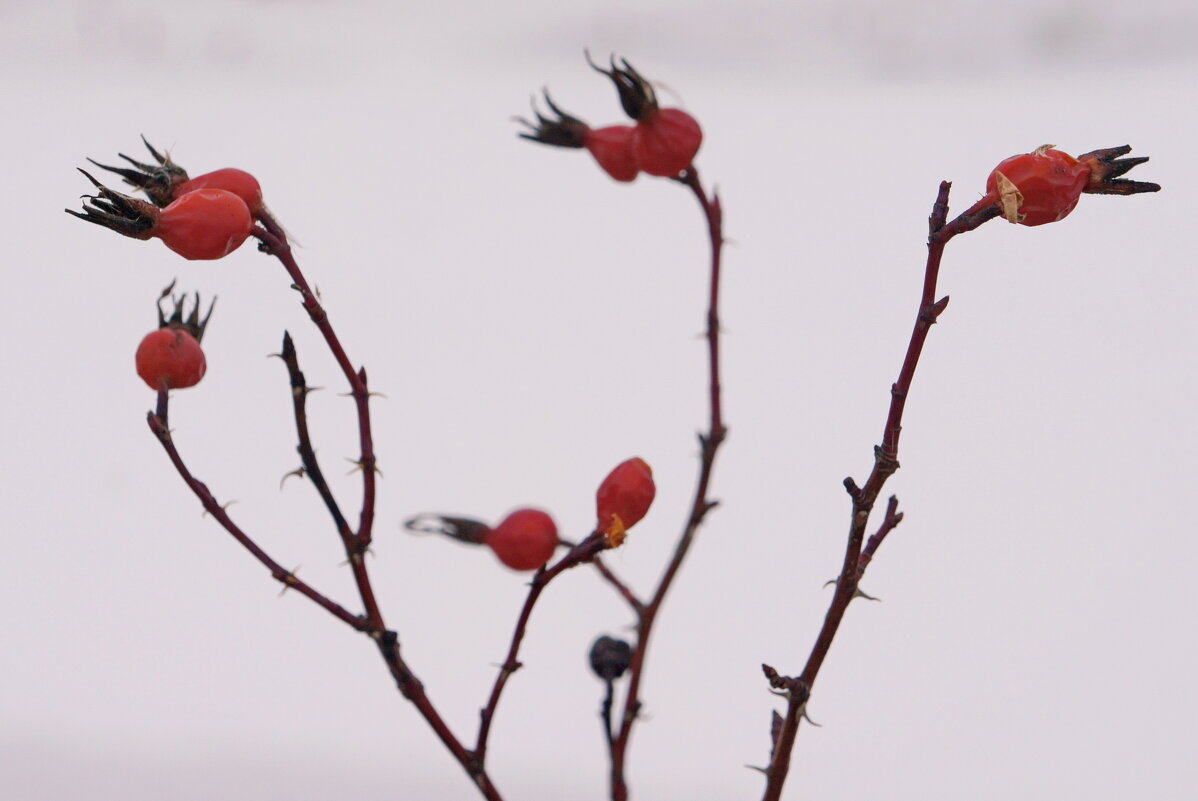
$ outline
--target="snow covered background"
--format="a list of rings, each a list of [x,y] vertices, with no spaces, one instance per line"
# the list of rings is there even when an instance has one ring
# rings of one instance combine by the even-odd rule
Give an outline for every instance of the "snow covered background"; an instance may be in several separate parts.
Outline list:
[[[907,517],[876,558],[864,587],[885,602],[854,604],[817,685],[787,788],[786,799],[1186,799],[1198,781],[1192,753],[1197,655],[1192,589],[1198,340],[1192,188],[1198,184],[1198,8],[1185,0],[1004,2],[556,2],[417,4],[378,1],[0,2],[4,276],[8,299],[0,316],[5,530],[0,552],[0,796],[15,799],[473,799],[471,784],[394,688],[370,644],[294,594],[286,594],[199,509],[144,424],[153,396],[133,373],[132,352],[154,323],[153,298],[168,281],[221,298],[205,341],[210,373],[171,407],[177,445],[194,470],[271,553],[350,606],[355,595],[334,534],[311,487],[279,478],[297,465],[285,369],[269,355],[289,328],[315,393],[309,407],[318,447],[346,507],[357,510],[358,477],[337,475],[354,449],[354,420],[338,374],[277,265],[248,247],[217,263],[187,263],[157,244],[123,240],[63,214],[88,187],[74,167],[137,152],[142,132],[194,173],[235,165],[258,175],[353,359],[369,368],[382,479],[373,573],[388,621],[442,713],[469,740],[525,592],[521,579],[481,552],[401,531],[406,516],[434,509],[494,519],[526,503],[551,509],[568,537],[590,530],[594,486],[617,461],[640,454],[656,468],[660,499],[610,564],[647,595],[681,527],[697,468],[694,434],[705,422],[705,233],[692,197],[666,180],[616,185],[585,156],[518,141],[511,118],[546,84],[565,107],[596,124],[620,121],[612,88],[586,67],[581,50],[624,55],[705,125],[699,168],[726,201],[725,397],[730,436],[716,469],[714,511],[666,605],[653,646],[629,768],[635,799],[754,799],[774,707],[758,664],[797,673],[822,622],[850,511],[840,480],[867,473],[918,300],[927,216],[940,179],[954,180],[953,209],[971,204],[998,160],[1048,142],[1072,152],[1128,143],[1153,160],[1131,176],[1164,184],[1162,194],[1127,199],[1087,196],[1065,223],[1032,229],[995,222],[949,245],[940,287],[953,301],[930,337],[905,417],[900,472],[889,482]],[[547,590],[495,723],[491,772],[507,799],[604,799],[607,763],[596,714],[601,691],[584,658],[596,634],[626,634],[630,618],[610,588],[580,569]]]

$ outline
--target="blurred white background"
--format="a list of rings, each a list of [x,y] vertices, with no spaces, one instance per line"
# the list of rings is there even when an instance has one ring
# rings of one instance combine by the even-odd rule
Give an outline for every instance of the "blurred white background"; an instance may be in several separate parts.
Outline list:
[[[3,476],[6,533],[0,553],[0,795],[7,799],[473,799],[472,785],[393,686],[370,643],[276,584],[208,518],[175,474],[143,421],[154,398],[133,372],[133,350],[154,323],[153,298],[168,281],[221,298],[206,340],[209,376],[175,398],[171,420],[183,456],[265,548],[350,606],[355,600],[334,533],[311,486],[279,478],[297,465],[285,369],[269,355],[289,328],[312,384],[311,421],[329,474],[354,454],[353,407],[278,264],[247,247],[218,263],[187,263],[158,244],[125,240],[62,214],[89,187],[74,167],[138,152],[142,132],[196,174],[231,165],[256,173],[351,354],[387,398],[373,404],[382,484],[373,570],[388,621],[445,717],[469,739],[526,589],[487,552],[401,531],[406,516],[431,509],[495,519],[526,503],[551,509],[568,537],[590,530],[595,485],[616,462],[640,454],[656,468],[659,502],[610,564],[647,595],[681,527],[697,467],[695,433],[705,422],[703,307],[708,255],[695,201],[670,181],[611,182],[586,156],[518,141],[513,121],[540,87],[594,125],[621,121],[611,86],[585,66],[581,49],[624,55],[705,125],[699,168],[726,200],[726,413],[731,432],[714,477],[715,511],[666,605],[653,647],[629,769],[634,799],[757,799],[771,709],[760,662],[798,672],[824,614],[849,518],[842,477],[866,475],[918,300],[928,213],[940,179],[954,180],[954,210],[970,204],[999,160],[1048,142],[1074,153],[1128,142],[1153,160],[1132,174],[1166,190],[1132,199],[1086,196],[1068,221],[1035,229],[995,222],[949,245],[940,287],[953,301],[929,340],[908,407],[896,492],[907,519],[880,551],[864,586],[885,601],[853,605],[814,693],[785,796],[789,799],[1189,799],[1198,776],[1192,757],[1197,655],[1191,582],[1196,431],[1194,217],[1198,8],[1184,0],[1116,2],[558,2],[419,4],[210,0],[206,2],[0,2],[4,161]],[[630,615],[592,572],[576,570],[547,590],[496,722],[490,767],[506,799],[604,799],[607,762],[596,715],[602,687],[585,665],[595,635],[627,633]],[[357,509],[358,477],[337,477],[344,506]]]

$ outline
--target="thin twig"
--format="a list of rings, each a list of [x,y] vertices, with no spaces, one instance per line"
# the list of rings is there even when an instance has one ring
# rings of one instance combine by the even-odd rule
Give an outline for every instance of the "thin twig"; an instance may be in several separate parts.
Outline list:
[[[413,704],[437,736],[475,783],[483,797],[491,801],[503,801],[482,765],[451,731],[425,692],[423,685],[401,656],[398,635],[386,626],[374,592],[364,556],[370,547],[375,510],[376,480],[376,461],[373,448],[367,379],[365,368],[355,370],[318,299],[311,290],[294,257],[284,229],[269,215],[264,213],[258,218],[264,227],[255,227],[253,234],[262,242],[261,249],[278,258],[292,279],[292,285],[301,295],[303,306],[320,332],[347,380],[356,406],[359,428],[360,457],[357,463],[363,474],[363,495],[358,530],[352,532],[336,510],[335,502],[329,507],[334,516],[369,625],[368,630],[402,695]],[[299,432],[301,457],[305,459],[306,417],[301,398],[297,398],[296,413]],[[291,377],[294,391],[298,372],[297,363]],[[312,466],[316,464],[309,440],[307,444]],[[332,494],[326,495],[327,485],[322,493],[327,505]],[[307,395],[305,386],[300,395]]]
[[[156,411],[148,413],[147,420],[149,427],[166,452],[170,460],[186,484],[200,501],[206,511],[240,544],[270,571],[272,577],[288,589],[292,589],[311,600],[354,629],[365,632],[370,631],[370,624],[368,620],[345,609],[297,577],[293,571],[286,569],[263,550],[231,519],[226,510],[215,498],[205,483],[196,478],[187,467],[177,449],[167,424],[169,400],[168,390],[159,390]]]
[[[617,576],[607,566],[598,555],[592,560],[595,567],[600,574],[621,596],[632,609],[639,619],[644,609],[644,605],[630,588]]]
[[[614,690],[614,681],[609,678],[604,679],[605,689],[605,693],[604,698],[601,704],[601,720],[603,725],[606,741],[610,750],[614,745],[614,736],[612,724],[612,714]]]
[[[541,569],[533,577],[530,583],[530,589],[517,620],[506,657],[499,667],[499,671],[485,706],[480,711],[480,724],[473,754],[476,762],[480,769],[484,767],[489,737],[498,703],[508,680],[522,665],[518,660],[518,655],[533,609],[545,588],[552,580],[565,571],[591,560],[607,546],[602,534],[596,531],[576,545],[551,567]]]
[[[310,479],[326,506],[334,522],[339,535],[345,542],[351,541],[354,535],[341,511],[319,464],[311,442],[306,413],[306,399],[311,390],[308,386],[304,375],[299,366],[297,353],[292,339],[289,333],[285,331],[280,357],[285,364],[289,374],[298,441],[297,450],[300,456],[303,473]]]
[[[639,694],[644,671],[648,643],[661,605],[706,515],[717,504],[707,496],[716,455],[727,434],[722,415],[719,346],[720,327],[718,313],[723,238],[722,229],[722,207],[717,193],[709,197],[703,187],[697,171],[692,165],[680,180],[693,192],[703,211],[707,225],[711,252],[710,284],[705,336],[708,344],[709,383],[708,388],[710,418],[708,432],[700,435],[701,457],[698,481],[687,521],[670,560],[649,603],[642,608],[637,631],[637,641],[629,668],[629,681],[617,734],[611,749],[610,789],[612,801],[626,801],[628,794],[625,772],[626,754],[630,737],[641,706]]]
[[[876,532],[869,537],[858,559],[857,574],[857,581],[859,582],[877,550],[888,535],[904,519],[904,514],[898,511],[898,498],[892,495],[889,499],[883,521]]]
[[[874,505],[887,479],[899,468],[898,449],[903,412],[924,343],[931,328],[948,304],[948,297],[936,298],[937,279],[944,248],[954,236],[973,230],[1000,213],[992,198],[985,197],[947,224],[950,182],[942,182],[929,221],[928,255],[920,304],[898,380],[892,385],[890,404],[881,444],[875,447],[875,463],[864,486],[860,487],[849,477],[843,482],[852,500],[852,515],[842,567],[826,617],[802,673],[796,678],[785,677],[788,706],[769,767],[763,801],[778,801],[788,772],[796,733],[809,695],[849,604],[855,596],[864,566],[861,562],[864,532]],[[873,548],[886,536],[881,532]]]
[[[359,424],[360,456],[357,463],[363,474],[363,500],[355,543],[355,550],[360,557],[370,547],[375,509],[376,460],[373,448],[367,379],[364,367],[355,370],[328,319],[326,311],[310,288],[293,256],[286,234],[280,225],[269,214],[263,213],[260,218],[263,228],[255,227],[252,234],[262,242],[265,250],[279,259],[291,278],[295,289],[300,292],[303,306],[313,323],[317,326],[346,378],[357,408]]]

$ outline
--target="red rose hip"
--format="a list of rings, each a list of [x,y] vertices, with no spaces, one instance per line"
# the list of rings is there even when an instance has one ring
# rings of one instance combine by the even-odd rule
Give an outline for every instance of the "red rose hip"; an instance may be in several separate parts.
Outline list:
[[[218,189],[233,193],[244,201],[252,215],[258,215],[264,208],[261,187],[256,178],[246,171],[235,168],[224,168],[192,178],[175,187],[173,196],[177,199],[188,193],[201,189]]]
[[[1003,161],[993,170],[987,180],[987,193],[996,200],[1005,218],[1011,222],[1031,226],[1059,221],[1069,214],[1075,207],[1090,178],[1091,168],[1088,163],[1080,162],[1069,155],[1050,146],[1042,146],[1031,153],[1014,156]]]
[[[137,373],[151,389],[181,389],[196,385],[206,373],[206,361],[201,345],[192,334],[180,327],[165,327],[147,334],[138,347],[135,358]]]
[[[656,490],[651,468],[643,459],[633,458],[623,462],[613,469],[600,485],[596,495],[598,523],[598,530],[607,536],[609,546],[616,547],[623,541],[625,532],[644,517],[654,500]]]
[[[163,209],[156,219],[151,235],[161,239],[167,247],[190,260],[208,260],[219,259],[237,249],[248,238],[253,226],[252,216],[244,200],[234,193],[220,189],[207,188],[195,190],[181,196]]]
[[[511,513],[499,524],[485,534],[484,543],[491,548],[502,563],[515,570],[523,571],[536,570],[542,566],[551,558],[558,543],[558,532],[553,519],[545,512],[534,509],[520,509]]]
[[[634,127],[625,125],[619,125],[587,130],[584,137],[584,147],[590,152],[602,169],[617,181],[630,182],[637,177],[639,170],[632,151],[632,143],[634,135]]]
[[[665,177],[673,177],[690,167],[702,143],[702,131],[697,121],[687,112],[673,108],[654,108],[646,111],[636,124],[632,140],[632,150],[638,167],[648,174]]]

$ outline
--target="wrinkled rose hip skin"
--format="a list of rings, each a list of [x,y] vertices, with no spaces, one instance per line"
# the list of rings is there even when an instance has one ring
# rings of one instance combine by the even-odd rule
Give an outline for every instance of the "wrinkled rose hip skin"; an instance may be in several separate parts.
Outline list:
[[[987,193],[997,199],[1005,218],[1014,223],[1033,226],[1059,221],[1068,215],[1076,206],[1090,178],[1091,170],[1090,166],[1061,151],[1045,146],[1027,154],[1018,155],[1004,160],[992,171],[987,181]]]
[[[557,527],[551,517],[543,511],[532,509],[520,509],[511,513],[497,526],[486,533],[484,541],[494,552],[501,562],[512,569],[522,571],[537,570],[551,558],[558,543]]]
[[[598,530],[608,536],[608,544],[613,547],[618,546],[623,540],[625,531],[641,520],[647,513],[655,497],[656,490],[651,468],[642,458],[632,458],[620,464],[610,472],[601,484],[596,495]]]
[[[137,373],[151,389],[181,389],[196,385],[206,373],[206,360],[201,346],[194,336],[182,328],[166,327],[147,334],[138,347],[135,358]]]

